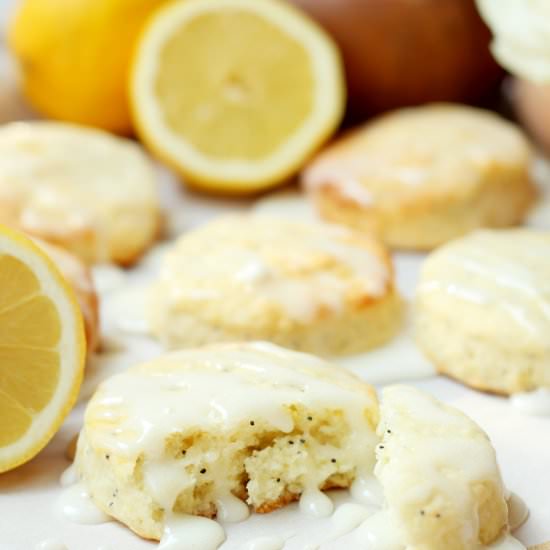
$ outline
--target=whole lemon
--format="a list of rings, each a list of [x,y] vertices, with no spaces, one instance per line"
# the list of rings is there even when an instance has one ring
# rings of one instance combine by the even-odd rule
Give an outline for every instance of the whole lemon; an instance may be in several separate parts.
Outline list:
[[[118,133],[130,133],[132,129],[127,96],[127,77],[135,41],[145,21],[152,11],[167,0],[22,0],[19,4],[9,30],[9,43],[21,66],[23,90],[33,107],[46,117],[94,126]]]

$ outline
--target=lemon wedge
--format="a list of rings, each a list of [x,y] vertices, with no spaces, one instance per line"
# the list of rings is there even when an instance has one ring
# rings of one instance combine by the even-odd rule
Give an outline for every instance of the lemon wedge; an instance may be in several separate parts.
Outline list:
[[[9,470],[31,459],[44,447],[57,431],[76,400],[83,375],[85,358],[85,341],[82,315],[73,293],[50,259],[28,238],[0,225],[0,473]]]
[[[138,43],[130,79],[130,96],[134,121],[141,138],[156,154],[181,173],[190,184],[215,191],[240,193],[260,190],[284,181],[296,172],[307,158],[329,137],[341,121],[345,97],[342,64],[336,47],[324,31],[295,8],[277,0],[188,0],[161,7],[150,19]]]

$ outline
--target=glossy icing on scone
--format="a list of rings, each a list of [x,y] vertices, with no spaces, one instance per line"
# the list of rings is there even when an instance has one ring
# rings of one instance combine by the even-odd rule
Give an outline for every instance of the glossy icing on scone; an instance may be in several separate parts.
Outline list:
[[[416,336],[418,342],[440,371],[477,388],[508,394],[550,386],[550,233],[526,229],[500,231],[480,231],[446,245],[429,256],[423,267],[416,300]]]
[[[346,229],[313,222],[300,222],[275,218],[247,216],[232,216],[215,221],[182,237],[167,254],[159,278],[152,291],[149,311],[152,330],[169,347],[187,347],[209,342],[244,340],[267,340],[287,347],[324,355],[336,355],[363,351],[387,341],[396,331],[400,323],[401,304],[394,285],[391,261],[384,248],[371,238]]]
[[[508,532],[508,510],[503,486],[494,450],[486,434],[471,420],[461,412],[440,402],[415,388],[404,386],[392,386],[382,391],[381,420],[377,430],[383,441],[378,447],[375,473],[382,485],[387,503],[387,511],[404,547],[419,550],[475,550],[496,540]]]
[[[516,126],[490,112],[459,105],[436,104],[428,106],[400,110],[381,117],[339,141],[320,154],[303,173],[303,180],[323,218],[369,232],[375,232],[390,246],[399,248],[428,249],[480,227],[498,227],[514,225],[521,221],[534,200],[535,192],[529,174],[531,151],[527,139]]]
[[[130,264],[146,249],[158,234],[160,221],[158,191],[151,164],[136,144],[97,130],[65,124],[46,122],[27,122],[5,125],[0,130],[0,223],[10,225],[68,249],[88,262],[112,261],[124,264]]]
[[[167,514],[180,513],[215,516],[226,503],[237,498],[245,500],[258,512],[268,512],[298,498],[304,492],[325,488],[349,486],[359,470],[372,470],[378,413],[376,394],[370,386],[343,370],[333,367],[314,357],[265,344],[227,344],[171,353],[150,363],[132,368],[104,382],[89,403],[77,449],[76,466],[93,499],[99,507],[144,537],[160,539]]]

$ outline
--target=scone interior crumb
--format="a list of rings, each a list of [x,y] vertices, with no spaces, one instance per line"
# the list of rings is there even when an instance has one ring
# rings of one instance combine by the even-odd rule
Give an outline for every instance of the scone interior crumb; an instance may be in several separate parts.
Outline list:
[[[293,405],[290,409],[295,427],[289,434],[279,431],[257,419],[250,418],[229,434],[187,431],[173,433],[166,439],[163,457],[169,468],[178,468],[181,472],[170,481],[179,484],[173,512],[215,517],[217,513],[217,498],[223,493],[230,493],[251,505],[256,512],[268,513],[298,499],[306,488],[348,488],[357,474],[359,458],[362,468],[373,468],[374,453],[366,453],[364,457],[356,457],[357,448],[350,440],[354,434],[341,409],[312,410]],[[142,455],[131,464],[109,453],[98,455],[91,451],[84,432],[79,443],[80,474],[85,480],[92,473],[110,478],[106,483],[93,483],[95,493],[91,496],[103,509],[108,501],[106,512],[128,523],[139,535],[139,527],[127,518],[132,514],[132,503],[142,499],[148,491],[146,486],[147,464]],[[161,534],[161,526],[166,512],[156,500],[147,498],[146,506],[158,538]],[[365,414],[374,430],[376,420],[368,409]],[[366,434],[366,440],[372,440],[373,434]],[[134,501],[127,499],[133,493]],[[115,476],[111,469],[118,470]]]
[[[355,475],[356,457],[346,456],[347,439],[350,435],[350,429],[340,411],[328,410],[320,414],[294,406],[290,409],[296,426],[290,434],[274,431],[271,427],[252,419],[228,437],[216,437],[209,434],[176,434],[166,442],[166,454],[179,458],[189,474],[190,485],[180,492],[174,510],[180,512],[192,513],[198,509],[202,515],[212,516],[216,514],[215,505],[211,504],[207,509],[200,509],[200,502],[215,502],[220,483],[227,484],[234,495],[246,500],[259,512],[269,512],[299,497],[306,486],[321,487],[347,487]]]

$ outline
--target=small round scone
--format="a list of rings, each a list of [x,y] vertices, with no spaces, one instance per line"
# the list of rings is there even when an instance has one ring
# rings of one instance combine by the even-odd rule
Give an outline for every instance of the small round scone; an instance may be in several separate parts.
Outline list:
[[[145,155],[135,143],[98,130],[60,123],[42,122],[17,122],[0,127],[0,223],[13,226],[30,234],[68,249],[88,263],[109,261],[121,264],[132,264],[159,234],[160,214],[158,191],[152,166]]]
[[[221,344],[164,355],[147,364],[134,367],[103,382],[89,403],[78,443],[75,462],[78,475],[96,505],[144,538],[161,539],[165,522],[174,514],[189,514],[213,517],[237,499],[245,501],[258,512],[269,512],[299,498],[304,492],[317,493],[323,489],[349,486],[359,470],[373,472],[378,406],[374,390],[355,376],[309,355],[290,351],[265,343],[243,344]]]
[[[80,259],[66,250],[37,238],[33,238],[34,242],[45,252],[56,265],[61,273],[73,289],[81,309],[84,321],[87,345],[87,351],[91,352],[97,349],[99,342],[99,307],[98,298],[90,270]]]
[[[154,334],[169,348],[190,347],[210,342],[264,340],[290,348],[326,356],[346,355],[367,350],[383,343],[392,337],[400,325],[401,303],[394,285],[391,261],[383,246],[369,237],[348,229],[315,222],[300,222],[287,219],[244,215],[224,217],[183,236],[166,255],[158,280],[151,290],[149,311],[150,325]]]
[[[550,386],[550,233],[526,229],[508,230],[481,230],[446,245],[431,254],[424,263],[416,295],[415,328],[417,342],[439,371],[475,388],[503,394],[511,394]]]
[[[378,446],[375,473],[381,483],[386,500],[389,519],[404,548],[423,550],[476,550],[490,544],[508,532],[508,510],[505,493],[494,450],[488,437],[476,424],[461,412],[412,387],[392,386],[383,390],[378,433],[383,442]]]
[[[530,176],[531,150],[528,142],[518,127],[491,112],[464,106],[445,104],[434,104],[428,106],[398,110],[382,117],[337,142],[319,155],[303,173],[303,182],[323,218],[367,232],[374,232],[391,247],[406,249],[429,249],[480,227],[503,227],[516,225],[523,220],[536,195]]]

